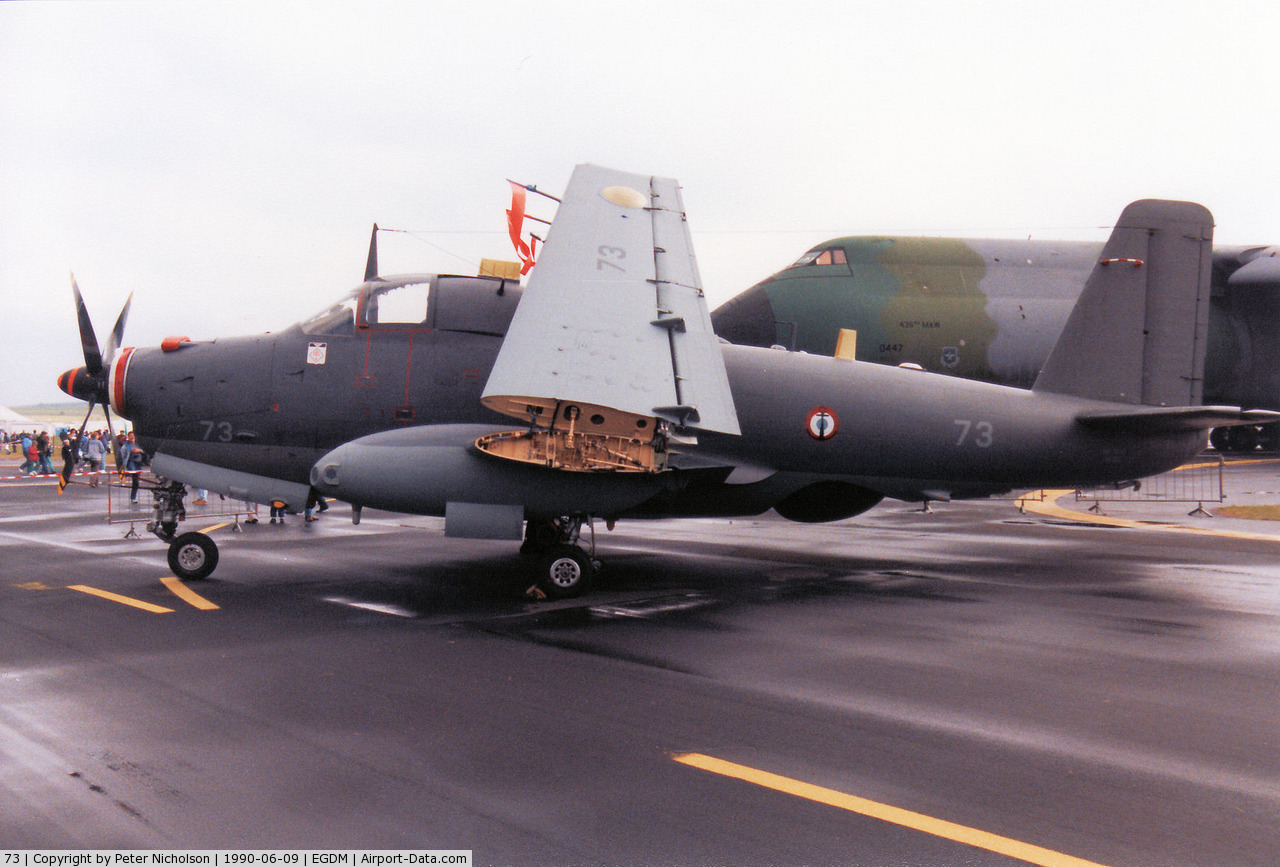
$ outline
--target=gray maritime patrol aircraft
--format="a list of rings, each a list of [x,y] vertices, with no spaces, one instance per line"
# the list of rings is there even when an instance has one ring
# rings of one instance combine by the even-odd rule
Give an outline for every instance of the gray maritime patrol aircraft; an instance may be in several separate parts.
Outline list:
[[[1035,385],[1022,389],[857,361],[725,343],[712,332],[677,182],[587,165],[576,167],[526,288],[509,279],[439,275],[378,276],[375,229],[364,281],[341,302],[277,334],[120,349],[128,302],[102,351],[73,280],[86,366],[62,374],[63,391],[129,418],[162,483],[150,529],[169,543],[169,563],[181,578],[204,577],[217,565],[217,546],[203,533],[178,533],[186,485],[297,511],[316,493],[350,502],[356,522],[365,507],[444,517],[447,536],[520,540],[537,563],[537,584],[550,596],[572,596],[585,590],[599,564],[578,542],[590,520],[776,513],[801,523],[834,521],[859,514],[887,497],[910,501],[981,497],[1017,489],[1125,484],[1175,467],[1199,453],[1211,427],[1275,421],[1280,414],[1201,404],[1212,216],[1197,204],[1145,199],[1124,209]]]

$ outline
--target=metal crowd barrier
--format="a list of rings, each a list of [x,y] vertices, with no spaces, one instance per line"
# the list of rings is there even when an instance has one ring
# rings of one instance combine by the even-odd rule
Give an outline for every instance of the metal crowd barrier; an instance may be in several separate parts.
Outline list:
[[[1205,516],[1209,514],[1203,507],[1205,503],[1221,503],[1225,500],[1224,477],[1225,460],[1219,455],[1208,455],[1195,462],[1166,473],[1141,480],[1133,487],[1116,489],[1108,488],[1076,490],[1076,502],[1093,502],[1090,511],[1099,512],[1103,502],[1148,503],[1156,502],[1177,503],[1195,503],[1197,507],[1187,514]]]
[[[107,493],[107,523],[112,524],[130,524],[124,538],[138,538],[135,523],[143,522],[149,531],[158,522],[161,482],[156,476],[144,471],[120,474],[103,470],[98,474]],[[179,519],[180,525],[177,532],[182,532],[181,523],[202,523],[215,519],[231,519],[234,523],[233,531],[240,532],[240,519],[258,515],[259,504],[212,493],[207,494],[202,504],[193,489],[189,489],[184,501],[184,514]],[[132,498],[134,474],[138,476],[137,499]]]

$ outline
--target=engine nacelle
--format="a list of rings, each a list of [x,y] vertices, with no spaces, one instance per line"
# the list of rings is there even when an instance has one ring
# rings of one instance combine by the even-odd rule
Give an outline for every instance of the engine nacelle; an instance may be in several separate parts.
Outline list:
[[[853,484],[837,481],[819,481],[798,490],[774,505],[775,512],[788,520],[805,523],[823,523],[855,516],[869,510],[884,498],[878,492]]]
[[[505,429],[487,425],[433,425],[377,433],[343,444],[320,459],[311,470],[311,484],[323,493],[356,505],[409,513],[442,516],[459,512],[458,504],[505,506],[521,506],[526,518],[554,518],[575,513],[612,517],[659,493],[669,482],[666,474],[596,474],[565,471],[509,461],[482,454],[473,444],[479,437]]]

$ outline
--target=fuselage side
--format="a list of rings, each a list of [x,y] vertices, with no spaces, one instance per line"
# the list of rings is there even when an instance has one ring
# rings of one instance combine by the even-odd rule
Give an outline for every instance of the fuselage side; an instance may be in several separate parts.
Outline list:
[[[646,508],[629,504],[619,512],[735,514],[759,512],[805,487],[829,480],[904,499],[981,496],[1014,488],[1101,483],[1138,478],[1176,466],[1203,446],[1203,434],[1183,433],[1158,437],[1089,431],[1073,421],[1086,402],[910,370],[784,351],[721,345],[743,435],[700,434],[697,447],[677,447],[661,496]],[[479,323],[460,313],[465,294],[455,296],[453,318],[442,318],[445,302],[433,298],[433,318],[416,323],[357,325],[366,314],[356,306],[350,317],[322,318],[272,334],[185,344],[171,351],[141,347],[128,355],[121,376],[121,406],[147,451],[306,485],[318,459],[345,443],[383,432],[433,426],[513,425],[481,405],[479,397],[502,340],[502,312],[514,309],[519,287],[472,281],[468,285],[486,305],[500,298],[502,307]],[[757,467],[759,480],[744,484],[725,483],[732,467]],[[440,512],[442,503],[424,501],[398,503],[404,511]],[[468,439],[450,446],[474,452]],[[608,473],[589,484],[611,485]]]

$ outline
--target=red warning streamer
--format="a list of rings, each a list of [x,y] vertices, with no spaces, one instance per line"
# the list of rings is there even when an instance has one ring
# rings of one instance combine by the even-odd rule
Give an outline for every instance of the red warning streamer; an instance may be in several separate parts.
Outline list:
[[[537,238],[532,236],[528,245],[521,238],[525,215],[526,195],[526,188],[519,184],[509,181],[512,189],[512,204],[510,209],[506,211],[510,237],[517,254],[522,264],[521,275],[527,274],[535,264]]]

